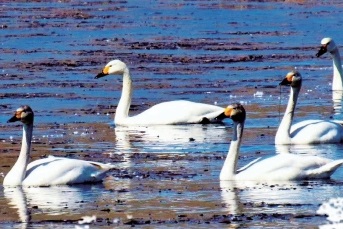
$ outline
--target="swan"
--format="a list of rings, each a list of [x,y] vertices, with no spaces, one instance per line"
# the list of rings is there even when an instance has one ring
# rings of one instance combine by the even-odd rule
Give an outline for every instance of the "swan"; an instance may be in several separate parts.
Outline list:
[[[233,135],[228,154],[222,168],[219,176],[220,180],[243,181],[283,181],[330,178],[337,168],[343,164],[343,159],[337,160],[332,160],[317,156],[309,156],[293,154],[279,154],[266,158],[258,158],[237,171],[237,164],[240,147],[242,139],[246,113],[244,107],[239,103],[228,106],[223,113],[233,120]]]
[[[319,57],[328,52],[330,53],[333,59],[333,73],[332,90],[334,91],[338,90],[342,91],[343,89],[343,72],[340,55],[338,48],[332,38],[323,38],[321,41],[321,47],[319,51],[317,52],[316,56]]]
[[[121,97],[116,110],[114,121],[115,125],[131,126],[132,125],[167,125],[180,124],[217,123],[223,121],[221,120],[226,117],[223,114],[224,108],[218,106],[182,100],[178,100],[165,102],[155,105],[139,114],[131,117],[128,114],[131,103],[132,91],[132,82],[129,69],[125,63],[117,59],[109,62],[95,78],[97,79],[111,74],[122,75],[123,79],[123,84]]]
[[[332,38],[323,38],[321,41],[321,47],[315,56],[319,57],[328,52],[330,53],[333,59],[333,71],[332,92],[332,97],[334,109],[335,116],[336,116],[334,120],[333,121],[343,125],[343,121],[341,120],[336,120],[338,119],[336,118],[341,119],[341,117],[337,117],[337,115],[341,115],[342,111],[342,107],[343,87],[343,70],[342,68],[340,54],[338,48]]]
[[[13,117],[8,120],[8,122],[12,122],[21,121],[23,124],[23,131],[22,144],[19,156],[16,162],[9,172],[8,172],[3,181],[3,185],[10,186],[42,186],[59,185],[81,183],[101,182],[108,171],[115,167],[112,165],[82,160],[51,156],[47,158],[37,160],[28,164],[30,155],[32,134],[33,130],[34,114],[33,110],[29,106],[25,105],[17,109]]]
[[[343,127],[338,123],[332,121],[318,120],[307,120],[299,122],[293,125],[292,124],[295,109],[299,93],[301,88],[302,82],[302,78],[299,72],[295,71],[290,71],[286,76],[280,84],[280,85],[284,85],[291,86],[290,95],[285,113],[281,122],[278,128],[275,139],[275,144],[305,144],[328,143],[338,143],[343,141]]]

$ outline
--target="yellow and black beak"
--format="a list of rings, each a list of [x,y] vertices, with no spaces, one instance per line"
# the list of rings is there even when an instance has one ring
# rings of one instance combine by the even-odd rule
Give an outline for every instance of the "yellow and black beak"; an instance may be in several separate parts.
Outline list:
[[[286,86],[290,86],[292,82],[292,80],[291,80],[287,77],[285,77],[279,84],[279,85]]]
[[[108,73],[109,71],[109,66],[106,66],[102,71],[102,72],[96,75],[95,78],[96,79],[106,76],[110,73]]]
[[[246,115],[246,113],[244,107],[239,103],[235,103],[237,104],[230,105],[225,108],[224,112],[225,116],[230,118],[234,121],[241,122],[241,123],[245,121]]]
[[[95,76],[95,80],[96,79],[109,75],[102,72],[98,74]]]
[[[227,106],[224,111],[224,115],[229,118],[231,118],[232,112],[233,110],[233,106]]]
[[[322,45],[318,52],[317,51],[316,57],[320,57],[321,56],[327,52],[327,45]]]
[[[19,121],[21,120],[21,117],[20,116],[18,117],[17,113],[7,121],[7,123]]]

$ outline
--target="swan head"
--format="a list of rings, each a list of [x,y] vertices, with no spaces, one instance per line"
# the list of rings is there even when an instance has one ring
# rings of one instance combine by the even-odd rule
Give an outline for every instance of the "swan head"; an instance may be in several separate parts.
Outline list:
[[[321,46],[319,50],[316,55],[318,57],[319,57],[327,52],[332,52],[337,48],[335,43],[332,38],[323,38],[321,41]]]
[[[100,73],[95,77],[96,79],[99,78],[106,76],[110,74],[114,74],[121,75],[126,71],[127,71],[127,67],[125,63],[117,59],[111,61],[107,64],[106,65],[103,69],[101,73]]]
[[[27,105],[26,105],[19,107],[15,112],[14,116],[7,121],[8,122],[13,122],[20,121],[25,124],[33,124],[34,118],[34,113],[32,109]]]
[[[290,71],[286,76],[281,82],[279,85],[291,86],[293,88],[300,88],[302,83],[302,79],[301,74],[297,71]]]
[[[243,123],[244,122],[246,117],[246,113],[244,108],[240,103],[237,103],[230,105],[226,107],[224,112],[225,116],[229,117],[230,118],[235,122]]]

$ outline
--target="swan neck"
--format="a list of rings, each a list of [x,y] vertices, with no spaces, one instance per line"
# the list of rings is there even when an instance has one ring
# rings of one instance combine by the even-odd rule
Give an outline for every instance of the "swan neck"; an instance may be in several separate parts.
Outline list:
[[[6,176],[4,180],[4,184],[16,185],[20,185],[25,178],[26,176],[26,171],[27,165],[29,161],[31,146],[32,134],[33,128],[33,124],[24,124],[23,128],[23,132],[22,143],[20,153],[18,158],[16,162],[12,168]]]
[[[290,94],[290,95],[286,109],[286,110],[283,117],[276,134],[276,139],[286,139],[289,141],[287,142],[282,142],[285,143],[289,143],[290,141],[290,131],[294,115],[294,113],[298,97],[300,89],[300,87],[296,88],[291,87]]]
[[[117,108],[115,116],[115,121],[119,121],[120,120],[128,117],[129,109],[131,104],[132,92],[132,82],[128,67],[124,70],[123,77],[123,84],[121,97],[119,102]]]
[[[333,58],[333,75],[332,90],[343,90],[343,78],[342,80],[343,72],[341,62],[340,54],[338,48],[335,48],[331,53],[331,54]]]
[[[234,122],[233,134],[233,138],[231,142],[228,154],[225,160],[224,164],[220,173],[220,180],[234,180],[234,177],[236,173],[237,167],[238,159],[240,148],[243,132],[244,127],[244,123],[242,123]]]

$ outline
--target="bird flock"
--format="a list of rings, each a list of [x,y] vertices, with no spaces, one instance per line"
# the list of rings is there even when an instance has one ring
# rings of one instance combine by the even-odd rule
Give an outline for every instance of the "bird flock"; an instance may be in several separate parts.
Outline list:
[[[220,181],[255,181],[280,181],[314,179],[328,179],[343,163],[343,159],[335,160],[317,156],[306,156],[289,153],[277,154],[267,158],[258,158],[241,168],[237,168],[237,165],[246,117],[245,107],[238,103],[234,103],[225,108],[213,105],[184,100],[177,100],[160,103],[155,105],[135,116],[130,116],[129,112],[132,98],[132,80],[128,66],[123,62],[117,59],[109,62],[95,78],[100,78],[110,75],[118,75],[122,77],[123,84],[121,96],[115,113],[114,122],[115,126],[139,126],[162,125],[195,124],[220,123],[227,118],[233,120],[233,133],[229,150],[219,175]],[[23,133],[21,149],[17,160],[5,177],[3,182],[3,186],[44,186],[101,182],[116,165],[90,161],[50,156],[45,158],[29,162],[34,119],[34,113],[30,106],[25,105],[18,108],[8,122],[20,121],[23,125]],[[290,71],[279,84],[290,87],[290,97],[284,114],[275,136],[275,145],[339,143],[343,141],[343,127],[339,120],[306,120],[293,124],[295,110],[302,83],[301,74],[297,71]],[[321,48],[315,56],[319,57],[326,53],[332,54],[333,62],[333,75],[332,88],[333,92],[339,91],[341,96],[343,90],[342,69],[339,51],[332,38],[324,38],[321,42]]]

